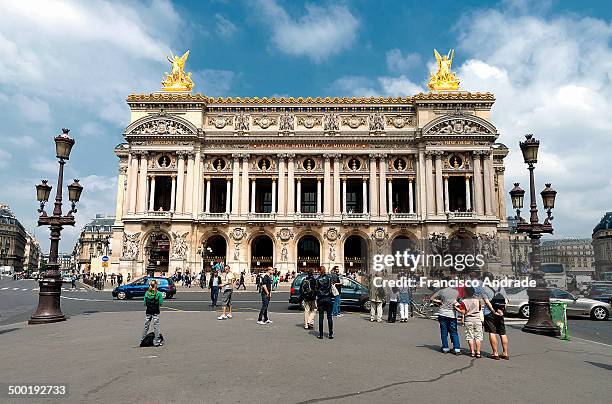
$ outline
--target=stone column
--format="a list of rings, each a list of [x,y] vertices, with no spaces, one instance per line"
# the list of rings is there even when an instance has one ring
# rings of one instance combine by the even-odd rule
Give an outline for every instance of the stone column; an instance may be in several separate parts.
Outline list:
[[[344,177],[342,179],[342,213],[345,214],[347,213],[346,192],[346,185],[347,179],[348,178]]]
[[[416,174],[416,182],[417,194],[418,206],[417,208],[419,213],[422,218],[425,218],[427,213],[427,203],[426,180],[426,175],[425,177],[426,169],[426,159],[424,151],[420,149],[418,159],[418,166]]]
[[[362,192],[363,208],[362,213],[367,214],[368,212],[368,201],[367,203],[368,195],[368,190],[367,177],[363,177],[362,182]],[[346,196],[346,192],[344,192],[345,197]]]
[[[436,215],[444,215],[444,202],[442,174],[442,163],[441,159],[443,152],[439,151],[436,151],[435,156],[435,189],[436,211]]]
[[[149,203],[149,211],[154,211],[154,207],[155,187],[155,175],[152,175],[150,179],[150,184]]]
[[[297,182],[297,195],[296,211],[297,213],[301,213],[301,178],[298,177],[296,180]]]
[[[392,178],[388,178],[388,213],[389,215],[393,214],[393,182]]]
[[[332,192],[331,169],[331,159],[329,154],[323,154],[324,160],[324,194],[323,211],[325,216],[328,216],[332,214]]]
[[[387,189],[386,172],[387,170],[386,155],[380,155],[379,166],[380,173],[379,184],[379,210],[378,214],[381,216],[385,215],[387,211],[387,206],[386,208],[387,202],[386,193]]]
[[[505,167],[496,167],[495,170],[497,176],[498,190],[499,190],[498,195],[499,205],[498,216],[501,221],[506,221],[507,219],[506,207],[505,196],[505,181],[504,177]]]
[[[482,203],[483,199],[482,180],[482,177],[480,161],[480,151],[473,151],[473,176],[474,174],[473,180],[474,196],[473,201],[476,214],[481,215],[483,214],[483,207]]]
[[[322,210],[322,189],[321,178],[319,177],[317,177],[317,214],[321,214]]]
[[[148,152],[142,152],[140,159],[140,168],[138,190],[138,210],[137,208],[138,213],[142,213],[146,212],[147,208],[146,204],[147,200],[147,176],[148,156]]]
[[[277,202],[278,214],[283,217],[286,213],[286,175],[285,177],[286,165],[284,155],[280,154],[278,156],[278,204]]]
[[[225,213],[229,214],[231,211],[231,206],[230,201],[232,190],[232,181],[230,176],[226,180],[226,188],[225,209]]]
[[[449,178],[447,174],[443,177],[444,183],[444,210],[445,212],[449,212],[449,193],[448,182]]]
[[[288,166],[287,171],[287,215],[293,215],[295,211],[295,179],[294,174],[295,168],[294,159],[295,155],[289,153],[287,162]]]
[[[484,173],[484,184],[485,206],[485,215],[493,215],[493,187],[494,189],[493,180],[492,157],[491,153],[487,151],[483,153]]]
[[[117,186],[117,199],[115,221],[120,222],[123,216],[127,211],[127,204],[126,198],[127,194],[126,190],[126,186],[128,167],[120,166],[119,168]]]
[[[247,216],[249,211],[249,159],[249,155],[242,155],[242,169],[241,192],[241,204],[240,215]]]
[[[191,214],[193,211],[193,190],[194,168],[194,152],[188,152],[187,157],[187,171],[185,192],[184,203],[184,213]]]
[[[231,196],[228,194],[227,198],[231,200],[231,214],[236,216],[239,215],[240,207],[240,189],[239,185],[240,181],[240,156],[237,154],[232,154],[233,160],[232,185]]]
[[[341,215],[341,193],[340,170],[340,163],[341,155],[334,155],[334,163],[333,186],[333,190],[334,200],[333,205],[334,215]]]
[[[204,158],[205,156],[201,155],[200,149],[196,152],[195,163],[194,190],[196,192],[193,197],[193,218],[197,219],[199,214],[203,212],[205,203],[204,186],[204,175],[203,177]]]
[[[413,193],[414,195],[413,186],[413,179],[411,178],[408,179],[409,186],[408,190],[409,202],[409,213],[412,214],[414,213],[414,208]]]
[[[465,178],[465,193],[466,207],[466,211],[470,212],[471,208],[471,199],[470,180],[470,175],[466,175]]]
[[[430,216],[435,214],[435,203],[434,199],[435,193],[433,181],[432,152],[428,151],[425,156],[425,172],[424,176],[425,178],[426,200],[426,215]]]
[[[369,194],[369,210],[372,216],[378,215],[378,201],[377,188],[376,161],[376,154],[370,154],[369,169],[370,169]]]
[[[171,177],[171,200],[170,209],[173,213],[174,212],[176,208],[176,175],[172,174]]]
[[[183,151],[178,154],[178,164],[177,181],[176,204],[176,213],[182,213],[184,208],[184,184],[185,162],[184,160],[185,154]]]
[[[206,192],[205,201],[205,212],[206,214],[210,213],[211,192],[211,180],[208,176],[206,179],[206,187],[205,194]]]
[[[250,208],[250,212],[252,213],[256,213],[256,178],[251,179],[251,191]]]
[[[271,213],[276,213],[276,204],[277,206],[276,199],[276,193],[277,195],[276,188],[276,178],[274,177],[272,177],[272,202]]]
[[[138,158],[136,152],[130,153],[130,158],[128,176],[128,201],[129,199],[128,208],[128,213],[132,214],[136,212],[136,201],[138,170]]]

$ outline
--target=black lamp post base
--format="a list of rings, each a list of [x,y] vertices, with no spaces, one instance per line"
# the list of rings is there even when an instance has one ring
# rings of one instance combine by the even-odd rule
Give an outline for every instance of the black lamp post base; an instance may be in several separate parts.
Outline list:
[[[39,283],[40,290],[39,293],[39,303],[37,309],[28,322],[30,325],[51,323],[65,321],[66,319],[60,308],[60,300],[62,281],[60,278],[43,278]]]
[[[560,335],[560,329],[553,324],[550,312],[549,290],[545,288],[539,287],[537,288],[530,288],[528,291],[529,299],[529,319],[526,325],[521,330],[525,332],[555,337]]]

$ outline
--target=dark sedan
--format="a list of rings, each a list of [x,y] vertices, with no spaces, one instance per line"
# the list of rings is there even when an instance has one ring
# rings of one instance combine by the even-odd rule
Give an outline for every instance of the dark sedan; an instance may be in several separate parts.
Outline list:
[[[116,287],[112,292],[112,296],[118,298],[119,300],[130,299],[134,297],[142,297],[148,289],[150,280],[156,280],[158,285],[158,289],[161,293],[163,298],[172,298],[176,293],[176,288],[174,283],[171,279],[162,277],[146,277],[139,278],[129,283]]]
[[[367,287],[352,279],[343,275],[340,275],[340,279],[342,283],[341,292],[341,306],[357,308],[368,311],[370,311],[369,292]],[[294,280],[291,286],[289,304],[294,305],[301,305],[302,303],[300,297],[300,287],[306,275],[302,272]]]

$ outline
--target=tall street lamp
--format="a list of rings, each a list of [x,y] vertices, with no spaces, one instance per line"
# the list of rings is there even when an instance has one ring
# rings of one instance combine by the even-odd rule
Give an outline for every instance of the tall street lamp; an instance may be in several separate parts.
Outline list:
[[[513,188],[510,192],[513,207],[516,211],[516,218],[517,222],[516,231],[527,234],[530,239],[531,249],[530,263],[532,270],[532,278],[536,280],[536,287],[528,288],[529,306],[529,320],[522,330],[526,332],[552,336],[560,336],[560,331],[552,322],[550,311],[550,292],[545,283],[541,269],[540,239],[544,233],[553,234],[553,228],[551,222],[553,218],[551,214],[554,207],[556,193],[549,182],[541,193],[544,208],[547,212],[547,216],[543,223],[539,223],[534,174],[535,165],[537,161],[539,141],[534,138],[532,134],[528,134],[525,141],[519,143],[523,155],[524,161],[528,166],[530,177],[529,189],[530,193],[530,218],[528,222],[520,216],[520,211],[523,207],[525,191],[519,187],[519,183],[515,183]]]
[[[79,200],[83,188],[77,179],[67,187],[72,209],[62,216],[62,197],[64,164],[68,159],[75,140],[69,137],[69,129],[62,129],[62,133],[54,138],[56,146],[56,154],[59,164],[59,170],[54,208],[52,215],[48,216],[44,209],[44,205],[48,201],[52,187],[47,184],[47,180],[42,180],[41,184],[36,186],[37,194],[37,199],[40,204],[38,226],[50,226],[50,248],[49,259],[39,283],[39,301],[37,309],[29,320],[29,324],[41,324],[67,320],[60,309],[60,299],[62,282],[60,275],[60,264],[58,260],[59,243],[62,228],[67,225],[74,226],[76,221],[73,215],[77,210],[75,205]]]

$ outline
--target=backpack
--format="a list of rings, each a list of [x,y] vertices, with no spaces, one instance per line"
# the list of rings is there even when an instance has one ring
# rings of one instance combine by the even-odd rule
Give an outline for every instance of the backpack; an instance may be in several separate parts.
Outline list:
[[[332,296],[331,285],[332,287],[331,279],[327,276],[322,276],[317,280],[318,284],[318,295],[323,298],[324,297],[330,297]]]
[[[495,310],[500,309],[504,309],[506,305],[506,300],[502,293],[501,292],[501,288],[499,288],[496,292],[495,290],[491,288],[493,290],[494,294],[494,295],[490,302],[493,307]]]
[[[154,338],[154,334],[153,332],[149,332],[142,340],[140,344],[140,347],[152,347],[153,345]],[[160,342],[161,344],[164,340],[163,334],[160,333]]]
[[[309,278],[305,278],[301,285],[300,289],[300,293],[303,300],[309,301],[313,300],[314,296],[314,292],[310,283],[310,282]]]

